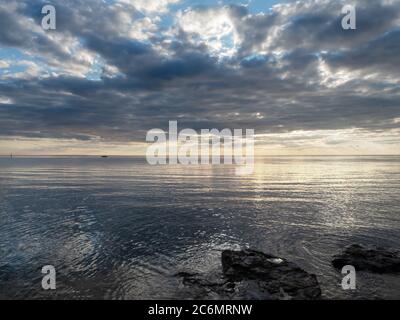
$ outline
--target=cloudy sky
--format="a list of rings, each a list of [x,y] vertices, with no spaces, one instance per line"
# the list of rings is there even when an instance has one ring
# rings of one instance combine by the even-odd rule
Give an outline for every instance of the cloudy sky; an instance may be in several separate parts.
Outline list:
[[[154,128],[167,129],[169,120],[178,120],[179,128],[208,129],[255,129],[257,137],[257,153],[263,154],[400,154],[400,0],[368,0],[356,1],[322,0],[289,1],[267,0],[222,1],[204,0],[0,0],[0,154],[139,154],[144,152],[146,132]],[[57,8],[57,30],[45,31],[41,28],[41,8],[49,2]],[[357,30],[343,30],[341,24],[343,4],[356,4],[357,14]]]

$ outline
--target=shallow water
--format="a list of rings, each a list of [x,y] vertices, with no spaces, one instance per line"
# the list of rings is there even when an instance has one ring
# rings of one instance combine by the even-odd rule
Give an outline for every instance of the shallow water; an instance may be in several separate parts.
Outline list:
[[[357,290],[351,292],[340,289],[341,275],[330,266],[331,257],[351,243],[372,244],[400,248],[400,157],[272,157],[258,159],[254,174],[249,176],[236,176],[234,166],[149,166],[140,158],[0,158],[0,298],[48,298],[163,299],[190,298],[190,292],[182,288],[174,274],[183,270],[207,272],[220,268],[220,254],[223,249],[249,247],[281,256],[295,262],[308,271],[316,274],[321,285],[324,299],[389,299],[400,298],[400,275],[382,276],[361,272],[357,273]],[[57,291],[47,293],[41,289],[41,267],[49,264],[55,266],[57,271]]]

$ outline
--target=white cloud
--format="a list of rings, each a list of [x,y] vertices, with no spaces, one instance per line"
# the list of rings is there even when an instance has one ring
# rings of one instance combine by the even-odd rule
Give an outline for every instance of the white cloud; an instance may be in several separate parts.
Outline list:
[[[145,14],[163,14],[168,12],[168,8],[171,4],[175,4],[181,1],[179,0],[119,0],[120,3],[127,3],[132,5],[138,10]]]
[[[13,100],[7,97],[1,96],[0,97],[0,104],[12,104],[13,102]]]
[[[8,68],[9,68],[10,64],[6,61],[2,60],[0,60],[0,69],[5,68],[3,69]]]
[[[192,43],[204,43],[209,49],[211,53],[221,56],[231,56],[236,52],[238,41],[238,37],[236,33],[233,21],[230,17],[229,8],[227,7],[217,7],[219,8],[196,9],[189,9],[185,11],[181,11],[177,13],[178,24],[184,31],[190,35]]]
[[[141,41],[149,39],[158,29],[157,23],[158,21],[157,16],[154,20],[148,17],[143,17],[145,18],[135,20],[130,26],[128,33],[130,37]]]

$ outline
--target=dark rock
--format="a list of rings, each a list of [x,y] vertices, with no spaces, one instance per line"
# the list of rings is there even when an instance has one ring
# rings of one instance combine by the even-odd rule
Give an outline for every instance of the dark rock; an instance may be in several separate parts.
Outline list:
[[[258,282],[260,287],[274,295],[284,295],[288,298],[299,299],[316,299],[320,297],[321,291],[316,276],[308,273],[295,264],[284,259],[260,252],[252,250],[234,251],[227,250],[222,253],[222,266],[225,277],[232,281],[254,280]]]
[[[228,250],[222,252],[222,264],[223,274],[205,275],[186,273],[180,273],[176,275],[183,278],[183,284],[192,288],[195,293],[196,298],[203,299],[213,298],[220,299],[255,299],[260,300],[283,299],[318,299],[321,295],[321,291],[316,276],[308,273],[300,268],[295,264],[284,259],[253,250],[233,251]]]
[[[335,268],[341,270],[346,265],[352,265],[358,271],[368,271],[376,273],[396,273],[400,272],[400,252],[398,251],[386,249],[378,247],[369,247],[369,248],[358,245],[351,245],[345,249],[343,253],[334,256],[332,263]]]

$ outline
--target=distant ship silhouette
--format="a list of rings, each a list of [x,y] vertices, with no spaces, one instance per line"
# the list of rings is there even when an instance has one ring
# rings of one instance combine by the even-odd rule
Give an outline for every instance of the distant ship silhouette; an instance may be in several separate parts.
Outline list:
[[[100,157],[104,158],[108,158],[108,156],[104,155]]]

